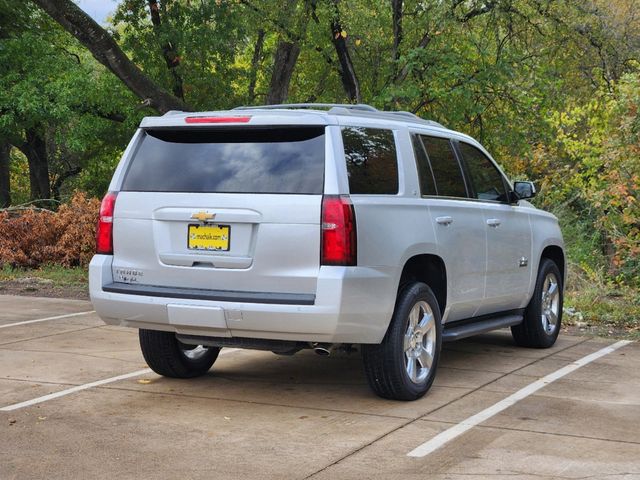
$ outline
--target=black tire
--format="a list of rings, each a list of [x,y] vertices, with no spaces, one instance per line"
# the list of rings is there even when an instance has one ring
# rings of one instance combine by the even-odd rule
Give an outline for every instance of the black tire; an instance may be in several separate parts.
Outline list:
[[[554,345],[559,333],[561,326],[563,299],[563,279],[557,264],[548,258],[542,258],[538,271],[534,293],[525,311],[523,323],[511,327],[512,336],[517,345],[534,348],[548,348]],[[543,300],[543,293],[546,288],[546,281],[549,276],[554,277],[557,288],[557,299],[553,298],[549,300],[549,294]],[[555,323],[551,329],[552,317],[548,314],[553,310],[557,311]]]
[[[381,344],[375,345],[366,344],[362,346],[362,351],[365,373],[371,389],[380,397],[397,400],[415,400],[423,396],[430,388],[435,377],[441,348],[442,336],[441,316],[437,300],[431,289],[425,283],[413,282],[404,286],[399,294],[389,328]],[[414,381],[408,372],[408,363],[412,360],[408,355],[413,352],[405,354],[405,336],[408,332],[411,312],[416,306],[420,319],[427,318],[422,308],[425,303],[430,308],[433,318],[433,326],[429,330],[428,338],[417,344],[422,345],[428,344],[432,348],[431,355],[432,361],[428,370],[424,365],[419,366],[420,361],[415,358],[415,368],[422,372],[424,379],[417,376]]]
[[[145,360],[151,369],[159,375],[175,378],[191,378],[203,375],[208,372],[218,356],[220,348],[212,347],[199,348],[198,354],[191,358],[190,353],[198,347],[183,344],[177,340],[175,333],[160,331],[139,329],[139,338],[141,349]]]

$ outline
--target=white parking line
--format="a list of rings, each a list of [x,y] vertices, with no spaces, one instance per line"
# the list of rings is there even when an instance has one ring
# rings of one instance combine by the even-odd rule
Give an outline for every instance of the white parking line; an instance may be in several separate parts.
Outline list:
[[[458,424],[440,433],[428,441],[422,444],[407,454],[407,456],[414,457],[423,457],[433,452],[452,440],[525,398],[541,389],[545,386],[602,357],[632,342],[631,341],[623,340],[602,349],[584,357],[536,381],[532,383],[488,408],[464,420]]]
[[[80,312],[76,313],[61,315],[50,317],[38,319],[19,322],[8,324],[0,325],[0,329],[5,328],[35,323],[66,318],[67,318],[95,313],[95,309],[90,311]]]
[[[51,400],[77,392],[108,384],[146,374],[153,372],[150,368],[144,369],[121,375],[81,385],[76,386],[57,392],[0,408],[0,411],[7,412],[31,406]],[[230,354],[241,349],[229,348],[221,351],[219,355]]]

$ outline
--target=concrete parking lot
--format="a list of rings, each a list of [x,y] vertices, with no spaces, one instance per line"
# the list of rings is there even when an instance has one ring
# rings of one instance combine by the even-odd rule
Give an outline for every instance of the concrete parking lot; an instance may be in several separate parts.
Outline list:
[[[0,296],[0,479],[62,478],[359,479],[590,478],[640,479],[640,347],[636,344],[563,335],[552,350],[532,350],[515,347],[507,330],[445,345],[435,385],[425,398],[415,402],[397,402],[378,399],[368,390],[358,354],[321,357],[306,351],[289,358],[266,352],[227,350],[206,377],[192,380],[165,379],[149,372],[140,353],[135,330],[102,325],[86,301]]]

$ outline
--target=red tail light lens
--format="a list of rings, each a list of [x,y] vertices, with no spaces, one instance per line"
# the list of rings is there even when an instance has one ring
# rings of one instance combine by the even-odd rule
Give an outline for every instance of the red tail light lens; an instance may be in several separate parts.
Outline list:
[[[113,217],[117,192],[108,192],[103,199],[100,208],[96,236],[96,253],[101,254],[113,254],[113,237],[112,233],[113,227]]]
[[[352,266],[357,264],[357,244],[355,210],[348,196],[334,195],[323,196],[321,223],[322,240],[321,265],[331,265]]]

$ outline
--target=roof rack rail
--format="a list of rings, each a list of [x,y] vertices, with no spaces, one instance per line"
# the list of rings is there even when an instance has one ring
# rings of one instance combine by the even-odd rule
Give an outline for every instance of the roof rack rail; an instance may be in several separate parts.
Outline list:
[[[257,106],[242,106],[234,108],[233,110],[294,109],[328,109],[327,113],[338,115],[355,115],[373,118],[385,118],[391,120],[401,120],[397,117],[402,117],[408,120],[430,126],[445,129],[446,127],[436,121],[423,119],[412,112],[406,111],[381,111],[372,106],[365,104],[344,104],[322,103],[294,103],[290,104],[284,104]]]
[[[442,124],[436,121],[432,120],[424,119],[413,113],[408,111],[394,111],[390,112],[384,112],[389,113],[399,116],[406,117],[415,121],[422,123],[426,123],[432,126],[440,127],[445,128]]]
[[[365,104],[344,104],[322,103],[295,103],[291,104],[279,104],[259,106],[242,106],[234,108],[233,110],[242,110],[265,109],[292,109],[290,108],[299,109],[331,109],[336,107],[364,111],[375,112],[379,111],[375,107]]]

